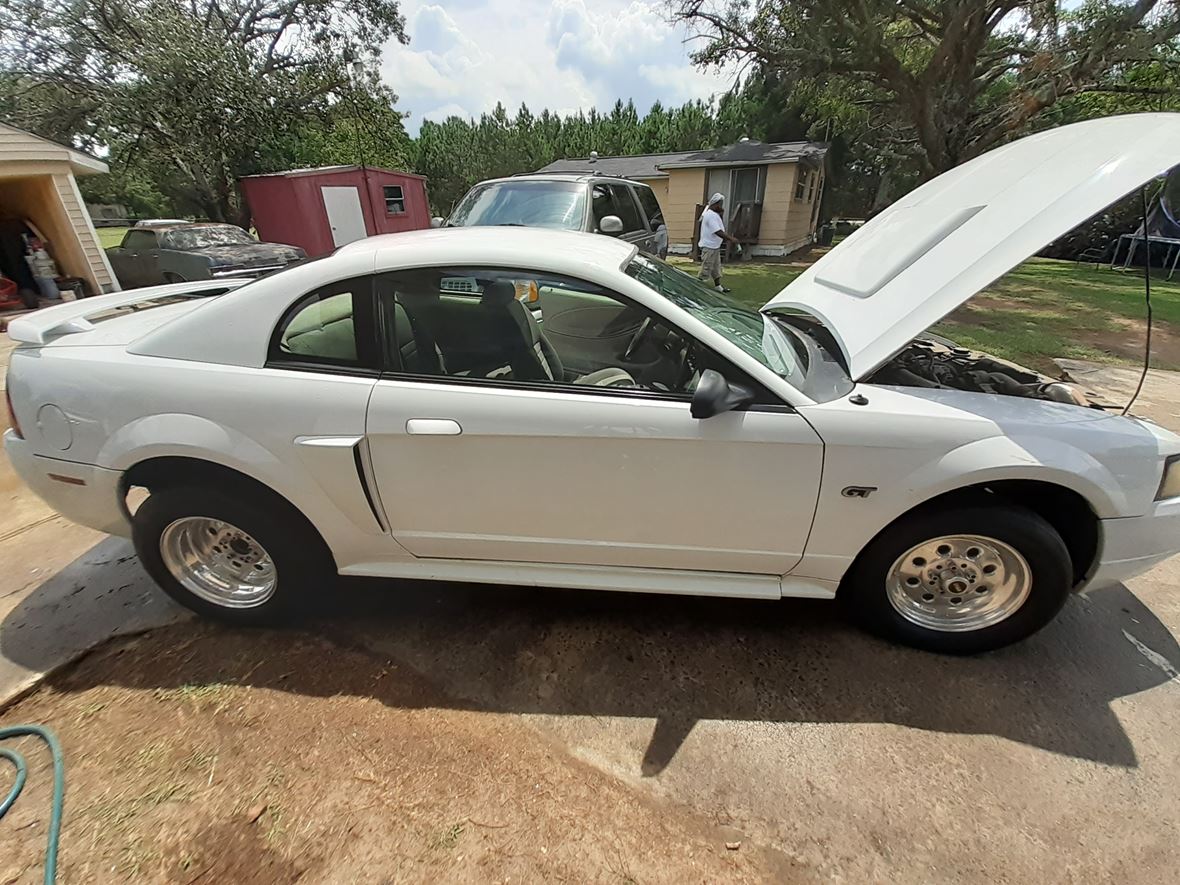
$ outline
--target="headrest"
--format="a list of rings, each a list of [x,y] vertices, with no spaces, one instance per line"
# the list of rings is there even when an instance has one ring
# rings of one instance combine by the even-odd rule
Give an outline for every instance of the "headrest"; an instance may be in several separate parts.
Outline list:
[[[490,307],[506,307],[516,300],[516,287],[511,281],[497,280],[486,285],[481,300],[481,304]]]

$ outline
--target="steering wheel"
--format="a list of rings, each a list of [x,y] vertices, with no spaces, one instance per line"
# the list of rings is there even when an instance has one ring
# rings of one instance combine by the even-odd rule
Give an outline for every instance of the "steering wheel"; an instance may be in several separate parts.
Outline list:
[[[650,316],[645,318],[625,349],[622,356],[624,360],[629,360],[640,345],[650,332],[653,326],[653,321]]]

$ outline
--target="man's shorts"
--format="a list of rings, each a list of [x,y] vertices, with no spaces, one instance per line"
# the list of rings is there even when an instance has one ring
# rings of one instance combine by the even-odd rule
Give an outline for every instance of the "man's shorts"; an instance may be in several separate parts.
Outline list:
[[[711,249],[707,248],[701,248],[701,267],[698,278],[703,280],[708,279],[715,280],[720,279],[722,273],[721,256],[721,252],[720,248]]]

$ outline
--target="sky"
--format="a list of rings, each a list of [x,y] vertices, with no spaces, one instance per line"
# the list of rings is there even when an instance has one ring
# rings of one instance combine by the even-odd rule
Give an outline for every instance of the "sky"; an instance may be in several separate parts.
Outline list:
[[[608,111],[617,99],[633,99],[642,116],[656,99],[670,107],[725,91],[732,84],[732,73],[697,70],[688,59],[693,44],[685,44],[685,31],[666,22],[666,6],[657,0],[403,0],[402,8],[411,42],[407,47],[393,42],[384,49],[381,67],[384,80],[400,97],[398,109],[410,113],[405,126],[415,135],[423,119],[440,120],[452,114],[477,117],[501,101],[512,115],[523,101],[536,114],[544,108],[563,113],[595,107]]]

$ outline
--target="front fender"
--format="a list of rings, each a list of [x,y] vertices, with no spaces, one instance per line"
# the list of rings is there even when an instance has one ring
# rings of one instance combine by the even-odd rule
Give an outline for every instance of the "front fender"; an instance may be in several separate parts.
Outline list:
[[[1143,500],[1143,480],[1133,484],[1127,481],[1131,463],[1144,464],[1134,458],[1115,458],[1116,466],[1059,438],[1047,438],[1034,433],[1011,436],[995,436],[962,442],[941,454],[911,438],[905,446],[898,440],[881,440],[884,444],[868,449],[861,445],[829,446],[825,456],[824,476],[813,527],[804,556],[791,574],[838,582],[857,555],[880,531],[911,510],[945,493],[1002,480],[1028,480],[1056,484],[1080,494],[1100,518],[1135,515],[1148,505]],[[847,497],[842,492],[850,486],[873,489],[867,497]]]
[[[917,503],[953,490],[1001,480],[1033,480],[1062,486],[1081,494],[1100,518],[1135,515],[1136,507],[1112,470],[1089,453],[1058,439],[1048,439],[1032,435],[1021,435],[1014,437],[1001,436],[978,440],[959,446],[938,459],[923,464],[902,480],[901,485],[906,498]],[[899,511],[886,524],[916,505],[910,504]]]

